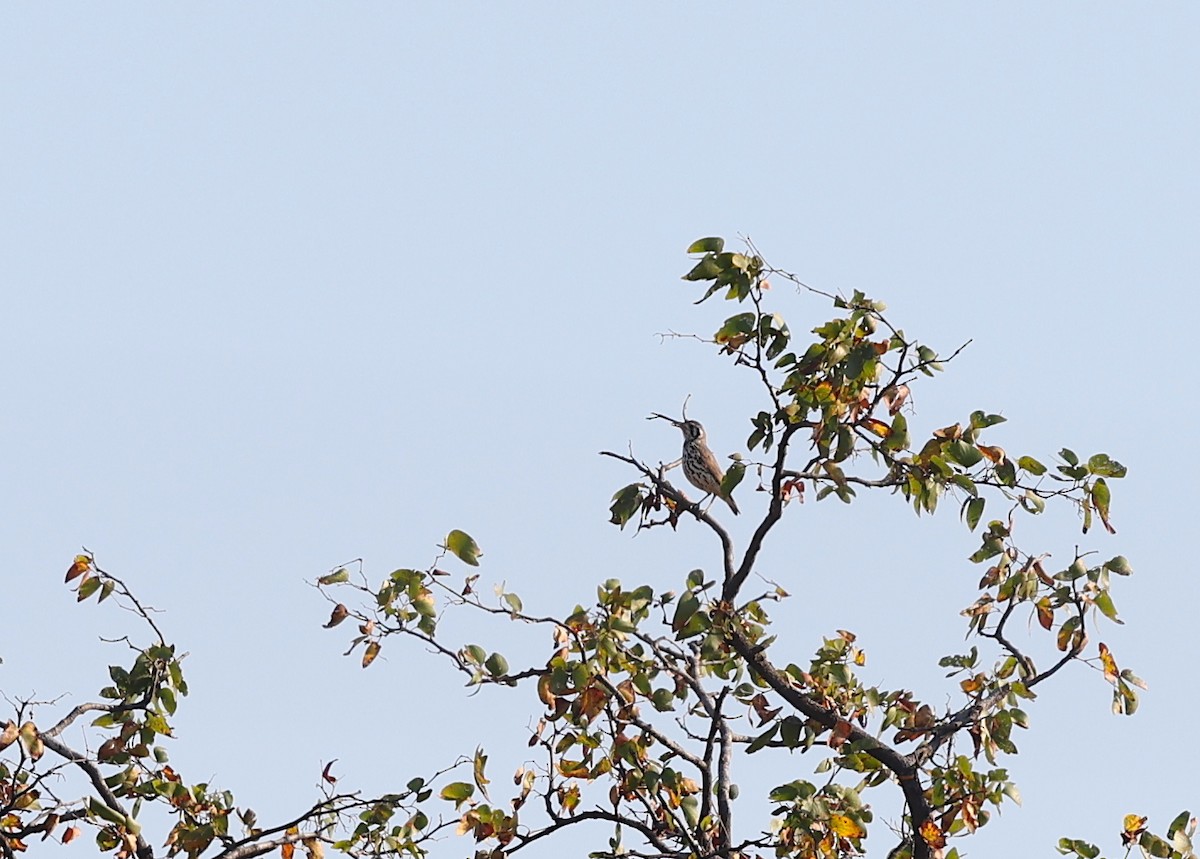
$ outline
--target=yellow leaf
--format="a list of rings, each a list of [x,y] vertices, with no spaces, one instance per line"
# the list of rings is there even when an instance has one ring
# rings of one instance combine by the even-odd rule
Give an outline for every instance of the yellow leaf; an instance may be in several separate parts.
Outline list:
[[[885,439],[891,434],[892,430],[888,424],[880,420],[873,418],[866,418],[861,423],[869,430],[880,437]]]
[[[1129,814],[1124,817],[1123,822],[1122,843],[1126,846],[1133,844],[1145,829],[1146,817],[1133,814]]]
[[[1134,832],[1142,829],[1147,821],[1147,817],[1133,814],[1129,814],[1124,817],[1123,822],[1123,827],[1126,832]]]
[[[866,833],[865,829],[850,817],[840,814],[833,814],[830,818],[830,824],[832,831],[840,837],[851,838],[862,838]]]
[[[1099,643],[1099,650],[1100,659],[1102,664],[1105,678],[1109,682],[1115,684],[1119,676],[1119,671],[1116,662],[1109,649],[1104,643]]]

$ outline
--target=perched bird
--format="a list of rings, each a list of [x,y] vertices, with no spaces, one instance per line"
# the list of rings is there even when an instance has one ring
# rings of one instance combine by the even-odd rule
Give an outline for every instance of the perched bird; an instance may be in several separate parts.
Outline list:
[[[735,515],[739,514],[738,507],[729,493],[722,493],[721,488],[724,473],[707,444],[705,431],[701,424],[695,420],[675,421],[670,422],[682,430],[684,437],[681,464],[684,475],[691,484],[706,494],[719,497],[727,503]]]

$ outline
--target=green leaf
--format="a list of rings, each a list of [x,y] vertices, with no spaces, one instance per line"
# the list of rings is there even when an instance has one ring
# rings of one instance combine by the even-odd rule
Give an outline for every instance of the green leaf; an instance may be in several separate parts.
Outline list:
[[[965,468],[970,468],[977,464],[983,457],[982,453],[974,446],[959,439],[950,443],[945,446],[946,455]]]
[[[745,471],[745,464],[739,461],[734,461],[725,474],[720,485],[720,494],[728,496],[737,485],[742,481]]]
[[[80,586],[77,592],[77,601],[81,602],[87,599],[98,591],[102,584],[102,580],[97,577],[92,577],[84,581]]]
[[[511,611],[518,614],[522,612],[523,608],[523,604],[518,595],[514,593],[504,593],[502,597],[503,601],[508,605]]]
[[[342,568],[318,578],[318,585],[329,585],[342,583],[349,581],[349,573],[345,568]]]
[[[1006,421],[1007,419],[1002,416],[993,414],[986,414],[981,411],[977,410],[971,413],[970,420],[971,426],[975,428],[986,428]]]
[[[894,417],[891,432],[885,440],[883,445],[890,450],[904,450],[910,445],[910,439],[907,426],[907,421],[903,414],[898,413]]]
[[[1032,457],[1028,456],[1023,456],[1018,459],[1018,466],[1025,471],[1036,476],[1041,476],[1047,471],[1046,466]]]
[[[1118,555],[1106,562],[1103,566],[1114,574],[1125,576],[1130,575],[1133,571],[1128,561],[1124,556]]]
[[[651,701],[657,710],[661,712],[666,712],[674,710],[674,697],[669,689],[655,689],[651,697]]]
[[[174,691],[167,687],[163,687],[158,690],[158,698],[164,708],[169,715],[173,715],[176,711],[177,706],[177,702]]]
[[[1191,817],[1189,810],[1184,810],[1172,821],[1167,830],[1167,838],[1174,838],[1175,834],[1186,829]]]
[[[1103,519],[1108,520],[1111,493],[1104,478],[1098,478],[1093,485],[1091,491],[1091,497],[1096,509],[1100,514]]]
[[[672,623],[672,630],[677,633],[684,629],[689,621],[699,608],[700,604],[698,598],[693,594],[689,592],[682,596],[677,604]]]
[[[1126,467],[1120,463],[1112,459],[1107,455],[1102,453],[1091,456],[1087,464],[1088,471],[1096,476],[1109,477],[1116,479],[1123,478],[1127,473]]]
[[[700,281],[713,280],[721,274],[722,269],[712,254],[708,254],[695,265],[682,279],[689,281]],[[718,286],[713,286],[705,297],[712,294]]]
[[[955,473],[952,478],[953,482],[959,487],[963,489],[974,497],[978,497],[978,490],[975,483],[965,474]],[[934,457],[935,462],[940,460],[940,458]]]
[[[458,808],[475,793],[475,785],[467,782],[455,782],[445,786],[440,793],[440,798],[454,802]]]
[[[974,563],[979,563],[1000,554],[1003,549],[1003,542],[998,538],[991,536],[986,536],[983,541],[981,548],[970,556],[969,560]]]
[[[1117,611],[1111,599],[1110,594],[1106,591],[1102,591],[1094,598],[1093,602],[1104,615],[1111,620],[1119,624],[1123,624],[1123,621],[1119,620],[1117,616]]]
[[[694,241],[688,248],[686,252],[690,254],[701,253],[720,253],[724,247],[724,239],[720,237],[705,237]]]
[[[715,341],[722,344],[732,342],[738,346],[750,339],[754,329],[755,317],[754,313],[743,313],[728,318],[714,336]]]
[[[756,752],[766,746],[772,740],[779,729],[779,724],[775,723],[765,732],[754,739],[746,748],[746,753],[751,754]]]
[[[1018,500],[1022,507],[1027,511],[1034,514],[1039,514],[1043,512],[1045,508],[1045,501],[1037,495],[1031,490],[1027,490]]]
[[[509,664],[504,656],[497,652],[491,654],[484,663],[485,667],[492,676],[497,677],[503,676],[507,674],[509,670]]]
[[[1058,455],[1071,466],[1077,466],[1079,461],[1077,456],[1071,449],[1063,448]]]
[[[478,559],[482,554],[477,543],[465,532],[455,529],[450,532],[446,539],[445,548],[465,563],[472,566],[479,566]]]
[[[967,529],[975,530],[979,522],[979,517],[983,516],[984,498],[972,498],[962,507],[967,523]]]
[[[611,516],[610,521],[623,529],[624,525],[629,521],[638,510],[641,504],[641,484],[634,483],[623,488],[613,495],[613,503],[610,508]]]

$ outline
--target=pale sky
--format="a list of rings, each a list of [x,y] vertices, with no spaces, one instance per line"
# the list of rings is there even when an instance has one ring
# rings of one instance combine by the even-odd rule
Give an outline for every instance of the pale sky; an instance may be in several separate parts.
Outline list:
[[[1066,511],[1033,530],[1065,567],[1076,545],[1129,557],[1136,573],[1113,593],[1126,624],[1097,634],[1151,686],[1133,719],[1109,714],[1109,688],[1098,673],[1076,665],[1034,701],[1009,769],[1026,799],[959,847],[969,856],[1049,855],[1062,834],[1096,841],[1118,856],[1121,815],[1140,812],[1160,831],[1184,807],[1196,811],[1196,671],[1193,462],[1198,410],[1190,381],[1200,239],[1199,7],[1190,3],[655,4],[209,4],[10,3],[0,8],[0,277],[6,316],[0,531],[3,567],[0,688],[9,697],[92,698],[122,654],[97,641],[135,630],[131,617],[107,605],[77,607],[61,576],[82,545],[162,612],[160,623],[185,651],[192,695],[181,705],[172,762],[191,781],[211,779],[271,820],[307,807],[323,762],[336,757],[343,784],[384,791],[485,744],[499,784],[525,757],[525,729],[539,714],[533,695],[487,690],[474,698],[436,657],[396,640],[368,672],[341,656],[348,636],[320,629],[329,608],[304,582],[359,556],[375,580],[398,566],[426,566],[450,528],[468,530],[484,548],[484,582],[503,580],[537,613],[566,614],[605,578],[678,590],[690,568],[718,569],[714,543],[695,523],[634,538],[606,524],[609,496],[634,477],[596,451],[628,447],[652,462],[677,456],[678,432],[643,417],[689,403],[721,455],[743,448],[760,401],[753,380],[692,341],[658,339],[667,330],[712,334],[731,305],[694,306],[685,247],[699,235],[750,236],[770,261],[828,292],[860,290],[885,301],[905,332],[946,352],[974,340],[943,377],[914,392],[913,436],[983,409],[1008,416],[994,442],[1048,461],[1061,446],[1117,457],[1131,474],[1113,487],[1116,536],[1082,535]],[[912,689],[938,706],[959,700],[936,659],[965,649],[960,609],[973,601],[980,570],[964,561],[976,544],[950,505],[931,521],[890,498],[793,507],[763,565],[798,598],[777,611],[790,659],[804,664],[823,635],[852,628],[869,655],[864,680]],[[779,286],[774,297],[796,333],[830,318],[829,305]],[[541,639],[506,623],[469,633],[508,654],[540,653]],[[745,540],[766,502],[746,491],[734,535]],[[767,813],[744,789],[736,813],[747,834]],[[874,857],[895,844],[881,824],[866,842]],[[815,759],[793,758],[785,780],[809,775]],[[580,854],[609,836],[600,826],[571,847]],[[463,856],[471,845],[450,839],[434,856]]]

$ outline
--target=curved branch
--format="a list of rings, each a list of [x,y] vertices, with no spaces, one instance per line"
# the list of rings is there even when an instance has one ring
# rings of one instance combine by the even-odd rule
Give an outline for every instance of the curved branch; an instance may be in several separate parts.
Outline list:
[[[758,554],[767,535],[781,517],[784,503],[782,488],[784,477],[784,468],[789,444],[793,435],[808,424],[804,423],[793,423],[786,427],[780,437],[777,447],[775,464],[772,469],[771,488],[771,501],[766,515],[755,531],[735,572],[730,571],[731,564],[727,563],[727,574],[722,593],[722,600],[729,603],[734,602],[740,589],[752,570]]]
[[[914,831],[931,818],[931,810],[920,782],[920,770],[910,758],[858,726],[847,721],[835,710],[822,706],[794,686],[791,679],[768,661],[762,650],[747,639],[741,630],[731,625],[725,639],[754,672],[764,680],[782,698],[800,712],[830,730],[841,724],[848,727],[847,738],[894,774],[903,792]],[[929,847],[919,835],[913,838],[913,859],[931,859]]]
[[[688,499],[659,474],[643,463],[631,457],[609,451],[601,451],[600,455],[616,459],[632,466],[651,482],[657,492],[666,497],[709,527],[717,536],[722,546],[726,580],[733,575],[734,565],[734,554],[732,540],[727,531],[708,513],[700,508],[699,504]]]
[[[123,815],[127,815],[128,811],[108,786],[96,763],[59,740],[55,736],[39,733],[45,747],[77,766],[83,771],[97,794],[109,808]],[[140,832],[136,837],[137,855],[140,859],[151,859],[154,855],[153,849]]]

